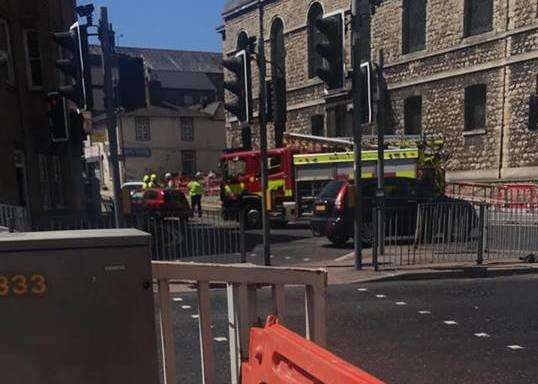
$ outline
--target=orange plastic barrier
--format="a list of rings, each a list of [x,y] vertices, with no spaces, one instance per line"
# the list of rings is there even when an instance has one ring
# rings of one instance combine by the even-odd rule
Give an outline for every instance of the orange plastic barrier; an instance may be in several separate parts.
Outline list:
[[[242,384],[355,384],[384,384],[380,380],[337,357],[331,353],[280,325],[275,317],[269,315],[265,328],[252,328],[250,333],[249,360],[242,364]]]

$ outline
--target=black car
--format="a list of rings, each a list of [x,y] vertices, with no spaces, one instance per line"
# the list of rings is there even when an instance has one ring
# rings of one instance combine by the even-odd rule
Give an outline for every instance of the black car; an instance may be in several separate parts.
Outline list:
[[[314,236],[326,236],[333,244],[343,245],[354,235],[354,220],[353,185],[345,179],[338,179],[330,182],[325,186],[315,200],[311,222],[311,226]],[[385,198],[384,202],[386,222],[391,223],[385,227],[386,231],[396,231],[402,235],[413,235],[417,226],[417,209],[419,204],[436,203],[444,202],[449,203],[460,202],[442,195],[434,193],[433,188],[416,179],[400,177],[385,177]],[[376,203],[376,196],[377,184],[376,179],[364,179],[363,184],[363,193],[362,206],[363,212],[362,235],[362,242],[366,245],[372,245],[374,233],[373,226],[373,216]],[[469,204],[465,206],[466,215],[474,215],[473,207]]]

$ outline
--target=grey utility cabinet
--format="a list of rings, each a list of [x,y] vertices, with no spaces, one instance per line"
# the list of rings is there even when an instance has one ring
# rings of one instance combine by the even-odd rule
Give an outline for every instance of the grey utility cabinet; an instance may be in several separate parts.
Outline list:
[[[158,383],[157,351],[149,235],[133,229],[69,231],[0,234],[0,367],[3,383],[46,384],[105,384],[110,383],[149,384]]]

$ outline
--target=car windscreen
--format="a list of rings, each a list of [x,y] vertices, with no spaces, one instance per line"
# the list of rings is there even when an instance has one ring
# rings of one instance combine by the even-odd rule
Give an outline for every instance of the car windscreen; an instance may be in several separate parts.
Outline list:
[[[345,181],[341,180],[336,180],[329,182],[321,191],[318,198],[336,198],[342,186],[344,185]]]

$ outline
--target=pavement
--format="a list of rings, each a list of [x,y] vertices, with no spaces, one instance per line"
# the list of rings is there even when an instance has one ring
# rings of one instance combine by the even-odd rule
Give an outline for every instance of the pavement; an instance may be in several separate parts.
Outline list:
[[[536,358],[538,351],[538,330],[535,320],[538,316],[535,293],[538,289],[538,275],[516,275],[496,278],[443,279],[399,282],[390,281],[334,285],[329,286],[327,297],[328,307],[327,315],[328,349],[339,356],[388,383],[408,384],[506,384],[529,384],[538,382],[538,366]],[[201,383],[198,332],[197,300],[194,292],[184,292],[173,296],[172,311],[177,357],[177,383]],[[228,327],[225,293],[223,289],[213,289],[211,293],[211,316],[216,362],[216,383],[229,383]],[[287,315],[284,325],[300,334],[304,334],[304,289],[291,287],[286,290]],[[262,288],[259,292],[258,314],[262,319],[271,307],[270,290]]]

